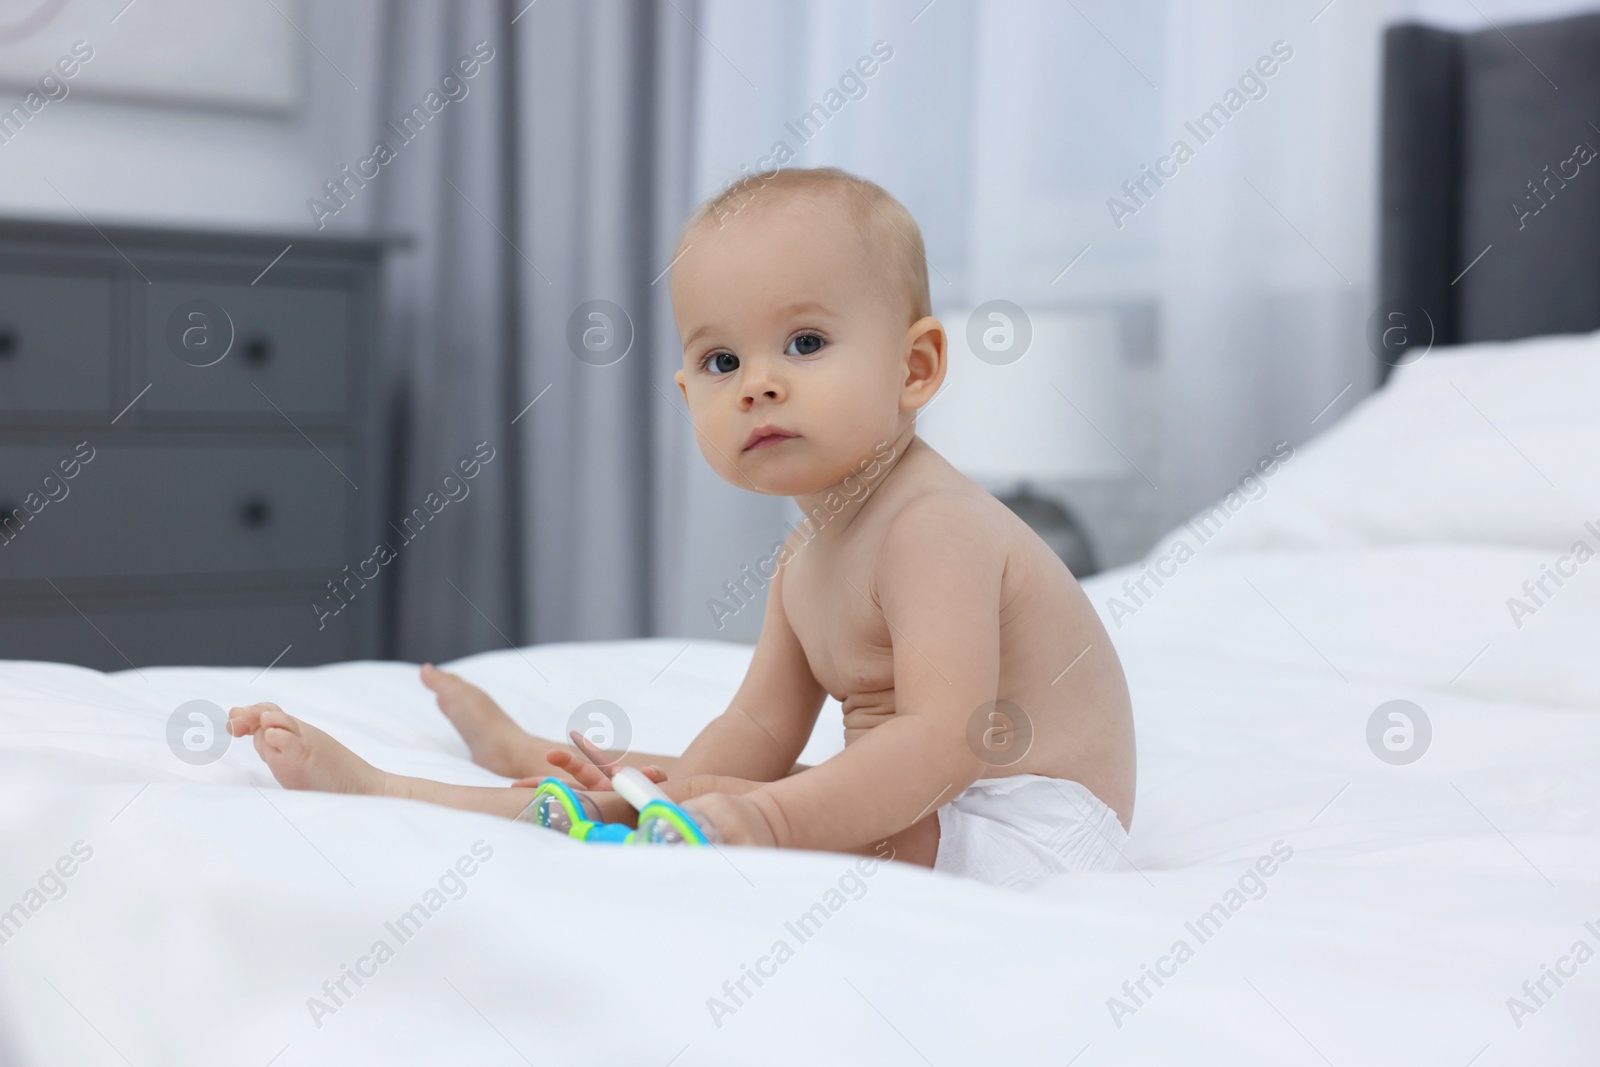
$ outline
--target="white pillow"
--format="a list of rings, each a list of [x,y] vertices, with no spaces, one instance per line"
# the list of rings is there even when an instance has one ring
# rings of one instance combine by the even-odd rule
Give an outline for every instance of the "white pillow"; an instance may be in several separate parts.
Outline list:
[[[1414,542],[1450,542],[1527,546],[1566,551],[1581,539],[1600,549],[1600,333],[1589,333],[1437,348],[1416,363],[1397,369],[1388,384],[1374,392],[1325,434],[1299,449],[1261,484],[1256,500],[1233,494],[1234,512],[1209,512],[1207,550],[1346,547]],[[1154,554],[1165,552],[1178,536],[1194,542],[1193,520],[1173,533]]]

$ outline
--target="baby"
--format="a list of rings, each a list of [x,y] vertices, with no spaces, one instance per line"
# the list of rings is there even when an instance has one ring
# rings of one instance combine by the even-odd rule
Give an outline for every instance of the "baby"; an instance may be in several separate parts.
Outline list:
[[[947,334],[932,312],[921,232],[905,208],[875,184],[828,168],[751,176],[702,205],[685,226],[671,280],[671,299],[684,356],[676,375],[704,457],[722,478],[754,492],[793,497],[806,517],[782,546],[749,670],[730,704],[678,757],[625,753],[619,762],[644,768],[727,844],[871,853],[1007,885],[1029,885],[1057,873],[1117,866],[1134,804],[1135,758],[1130,700],[1120,662],[1090,602],[1063,563],[1032,530],[915,435],[915,414],[939,390],[947,368]],[[254,736],[257,750],[283,786],[401,796],[514,817],[529,803],[527,789],[452,785],[383,773],[317,729],[268,703],[231,711],[231,733]],[[564,777],[581,788],[606,821],[630,821],[631,808],[606,787],[606,776],[571,748],[526,734],[478,688],[426,665],[421,678],[465,739],[476,763],[510,778]],[[842,703],[845,749],[814,768],[796,764],[828,694]]]

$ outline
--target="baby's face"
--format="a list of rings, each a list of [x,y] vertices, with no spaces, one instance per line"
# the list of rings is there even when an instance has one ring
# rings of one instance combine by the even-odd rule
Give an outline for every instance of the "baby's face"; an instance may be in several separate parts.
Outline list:
[[[685,361],[675,377],[685,397],[703,455],[720,476],[738,487],[789,497],[821,491],[857,473],[879,443],[894,440],[914,415],[901,409],[910,327],[904,305],[888,296],[874,275],[876,259],[867,255],[861,238],[836,209],[798,199],[763,205],[757,201],[719,227],[712,218],[692,231],[671,279],[672,301]],[[790,436],[758,437],[768,428]]]

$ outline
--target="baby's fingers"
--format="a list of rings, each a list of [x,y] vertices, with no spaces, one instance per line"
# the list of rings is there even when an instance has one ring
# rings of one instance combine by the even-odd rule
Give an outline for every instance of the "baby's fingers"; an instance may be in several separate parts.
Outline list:
[[[613,760],[610,755],[593,743],[584,735],[576,730],[569,730],[569,738],[573,745],[595,766],[608,778],[613,775],[616,767],[620,765],[619,761]]]
[[[563,771],[574,778],[582,789],[593,791],[611,790],[610,779],[591,763],[564,750],[551,750],[546,757],[547,762]]]

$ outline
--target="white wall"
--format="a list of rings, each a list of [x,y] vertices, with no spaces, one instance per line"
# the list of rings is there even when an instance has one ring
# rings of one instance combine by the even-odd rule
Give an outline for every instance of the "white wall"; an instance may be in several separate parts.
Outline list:
[[[378,101],[377,0],[342,0],[337,4],[278,5],[296,16],[301,31],[345,73],[343,77],[296,34],[305,84],[297,112],[285,116],[111,98],[95,93],[96,62],[90,61],[71,82],[68,97],[48,104],[10,141],[0,145],[0,214],[80,221],[80,212],[96,222],[134,222],[281,230],[315,228],[305,202],[368,142]],[[98,57],[107,57],[139,37],[139,21],[162,18],[161,0],[140,0],[113,23],[107,20],[91,41]],[[65,54],[81,32],[68,27],[47,27],[27,43],[31,54],[47,38],[57,54]],[[336,219],[340,229],[360,229],[371,205],[358,201]],[[0,86],[0,110],[7,110],[27,93],[20,85]]]

